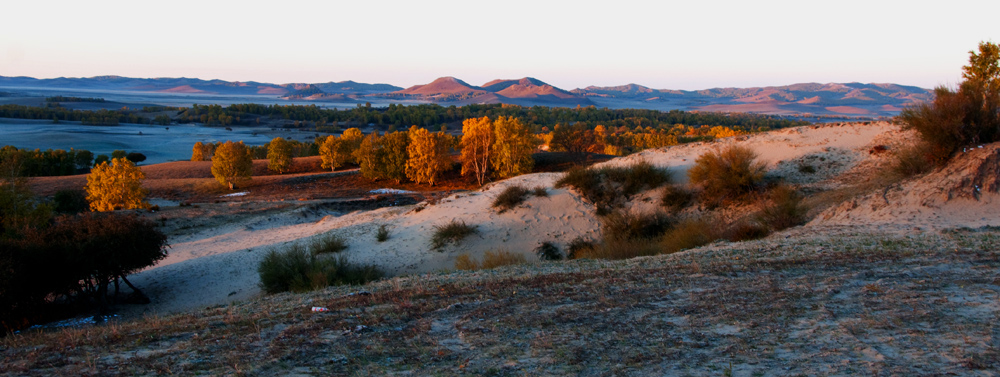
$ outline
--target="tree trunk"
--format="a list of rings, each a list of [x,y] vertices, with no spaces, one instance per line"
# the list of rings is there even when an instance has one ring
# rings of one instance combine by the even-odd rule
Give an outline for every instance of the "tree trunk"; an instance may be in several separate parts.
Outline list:
[[[127,284],[133,291],[134,298],[130,297],[130,301],[136,303],[147,304],[152,301],[140,290],[127,280],[126,276],[120,276],[121,280]]]

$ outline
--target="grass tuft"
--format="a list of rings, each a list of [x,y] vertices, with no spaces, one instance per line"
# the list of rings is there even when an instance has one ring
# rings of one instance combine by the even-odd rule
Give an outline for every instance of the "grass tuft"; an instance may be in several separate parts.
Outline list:
[[[546,197],[550,196],[546,188],[541,186],[539,186],[532,189],[532,195],[536,196],[537,197]]]
[[[376,233],[376,238],[377,242],[384,242],[389,239],[390,232],[389,231],[386,225],[382,224],[383,225],[380,225]]]
[[[743,200],[762,185],[766,168],[766,164],[757,160],[758,154],[749,147],[738,145],[730,145],[722,149],[705,153],[697,158],[694,165],[688,172],[689,179],[692,183],[701,187],[702,191],[700,197],[701,202],[714,206],[729,202]]]
[[[492,204],[492,208],[497,209],[499,214],[505,212],[524,202],[530,192],[527,188],[519,185],[512,185],[505,188],[495,199]]]
[[[671,227],[672,219],[666,214],[661,212],[645,213],[639,213],[631,211],[615,211],[602,218],[602,228],[604,239],[653,239],[659,237]]]
[[[434,233],[431,239],[431,245],[432,249],[439,250],[444,247],[447,243],[452,243],[456,244],[467,236],[477,233],[476,226],[467,224],[463,221],[453,219],[446,224],[434,226]]]
[[[511,265],[526,264],[527,260],[522,254],[514,253],[505,250],[485,251],[481,262],[477,261],[467,254],[460,255],[456,258],[455,265],[456,269],[461,270],[472,270],[489,269]]]
[[[769,199],[770,203],[758,214],[757,219],[760,224],[776,231],[803,224],[806,222],[806,214],[808,209],[802,204],[802,198],[796,191],[789,187],[784,185],[779,185],[772,189],[769,194]]]
[[[329,257],[315,254],[298,244],[294,244],[283,251],[273,249],[268,252],[258,266],[258,271],[261,281],[261,288],[268,293],[277,293],[289,291],[302,292],[321,288],[332,285],[361,284],[381,278],[384,274],[373,266],[358,266],[348,263],[345,257]]]
[[[347,249],[348,245],[345,239],[339,236],[328,233],[319,237],[313,239],[309,246],[309,250],[311,254],[315,255],[337,253]]]
[[[668,185],[663,188],[661,195],[661,206],[676,212],[688,207],[693,201],[694,196],[692,192],[682,187],[675,185]]]
[[[702,246],[713,242],[721,237],[718,230],[718,224],[703,218],[689,219],[679,222],[671,229],[665,233],[661,239],[662,253],[672,253],[683,250]]]
[[[566,259],[575,259],[579,257],[586,251],[584,250],[593,249],[596,243],[581,236],[579,236],[571,241],[567,246],[567,252]]]

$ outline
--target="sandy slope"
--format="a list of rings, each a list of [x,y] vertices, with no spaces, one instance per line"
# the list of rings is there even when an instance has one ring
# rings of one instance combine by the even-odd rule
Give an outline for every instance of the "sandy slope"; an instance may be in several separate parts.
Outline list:
[[[599,222],[593,214],[593,207],[570,190],[552,188],[560,173],[537,173],[518,177],[488,185],[478,191],[454,194],[433,204],[422,203],[415,206],[390,207],[372,211],[343,214],[304,208],[294,209],[279,215],[268,215],[170,238],[170,256],[158,265],[134,276],[132,281],[146,288],[154,303],[141,310],[167,313],[247,299],[259,293],[256,266],[268,249],[329,232],[344,236],[351,246],[344,253],[353,262],[378,265],[393,275],[433,272],[452,268],[456,256],[466,253],[476,256],[488,250],[502,249],[524,253],[533,260],[532,251],[542,242],[553,242],[561,248],[576,237],[596,238],[599,234]],[[727,143],[742,143],[753,147],[775,172],[794,182],[806,183],[822,181],[860,166],[870,157],[870,148],[899,133],[898,126],[887,123],[809,126],[729,139],[711,143],[697,143],[648,151],[606,162],[611,165],[631,164],[643,160],[671,169],[677,179],[683,181],[687,170],[699,155]],[[459,219],[477,227],[478,232],[458,245],[450,245],[439,251],[431,251],[429,242],[434,226]],[[519,207],[500,215],[490,208],[493,199],[506,187],[513,184],[548,188],[549,197],[532,197]],[[648,210],[654,207],[654,193],[645,193],[634,201],[636,207]],[[390,230],[390,239],[382,243],[375,242],[375,232],[381,224]],[[816,164],[817,173],[805,175],[796,168],[803,163]]]

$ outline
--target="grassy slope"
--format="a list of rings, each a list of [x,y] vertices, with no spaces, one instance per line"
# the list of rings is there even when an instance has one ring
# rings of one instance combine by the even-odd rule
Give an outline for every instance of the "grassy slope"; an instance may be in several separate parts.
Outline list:
[[[211,308],[188,314],[97,327],[12,336],[2,340],[0,368],[6,374],[308,374],[383,374],[409,370],[416,374],[528,375],[578,373],[586,375],[709,374],[764,375],[972,373],[1000,365],[997,295],[1000,290],[1000,231],[990,229],[904,236],[868,233],[862,228],[836,229],[792,231],[790,235],[737,244],[714,244],[698,251],[618,262],[588,261],[559,262],[482,271],[396,278],[360,287],[338,287],[303,295],[282,294],[231,306]],[[311,313],[311,306],[328,306],[330,312]]]

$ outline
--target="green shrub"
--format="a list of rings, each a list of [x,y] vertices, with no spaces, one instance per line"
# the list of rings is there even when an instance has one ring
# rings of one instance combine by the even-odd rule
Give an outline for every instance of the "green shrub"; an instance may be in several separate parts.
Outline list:
[[[679,211],[689,206],[693,201],[694,196],[691,191],[687,190],[682,187],[675,185],[666,185],[662,191],[661,196],[661,206],[675,211]]]
[[[784,229],[802,224],[806,222],[806,216],[807,209],[802,204],[802,198],[796,191],[785,185],[781,185],[772,189],[769,194],[769,204],[758,214],[757,218],[759,223],[775,231]]]
[[[315,254],[308,251],[298,244],[294,244],[284,251],[270,250],[258,266],[262,289],[268,293],[277,293],[289,291],[302,292],[321,288],[332,285],[361,284],[381,278],[384,274],[373,266],[356,266],[348,263],[345,257],[341,256],[333,257]]]
[[[384,225],[380,225],[376,233],[376,238],[377,242],[385,242],[389,237],[389,231],[386,225],[382,224]]]
[[[538,256],[540,260],[562,260],[563,256],[562,253],[557,246],[550,242],[544,242],[534,250]]]
[[[764,175],[766,171],[766,164],[757,160],[757,153],[748,147],[737,145],[730,145],[722,149],[706,153],[697,158],[694,165],[688,172],[689,180],[702,188],[701,201],[711,205],[718,205],[731,201],[744,199],[746,195],[756,190],[763,182]]]
[[[334,253],[338,253],[348,248],[348,245],[345,239],[339,236],[328,233],[319,237],[313,239],[309,246],[310,253],[314,255]]]
[[[445,224],[434,226],[434,232],[431,239],[431,248],[437,250],[443,248],[448,242],[456,244],[467,236],[477,233],[476,225],[470,226],[463,221],[453,220]]]
[[[602,230],[604,239],[623,239],[627,240],[644,239],[648,240],[656,238],[660,236],[670,228],[672,221],[670,217],[664,213],[660,212],[646,213],[638,213],[631,211],[615,211],[602,218]]]
[[[515,207],[523,202],[530,193],[528,189],[519,185],[512,185],[505,188],[495,199],[492,204],[492,208],[498,209],[498,213],[502,213]]]
[[[709,244],[720,238],[719,226],[714,221],[698,218],[700,219],[690,219],[682,221],[677,224],[671,229],[665,233],[661,239],[661,249],[663,253],[673,253],[681,250],[693,248]]]

